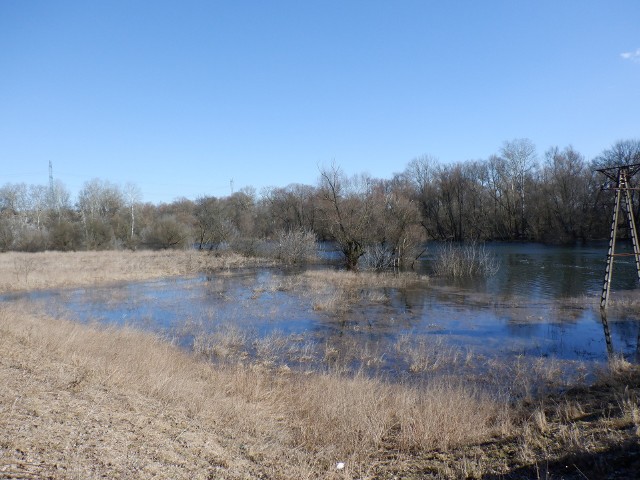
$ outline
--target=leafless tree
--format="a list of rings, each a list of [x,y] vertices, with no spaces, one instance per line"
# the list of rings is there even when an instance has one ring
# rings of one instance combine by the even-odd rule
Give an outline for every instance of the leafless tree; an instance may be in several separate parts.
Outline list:
[[[132,249],[135,245],[135,234],[136,210],[142,199],[142,193],[138,186],[130,182],[124,185],[124,188],[122,193],[124,198],[125,203],[130,214],[130,226],[128,243]]]
[[[115,217],[117,213],[124,205],[124,201],[122,193],[119,187],[107,181],[97,179],[93,179],[85,183],[78,196],[78,208],[81,214],[85,233],[85,241],[88,248],[106,248],[113,238],[113,226],[111,222]]]
[[[601,154],[594,159],[593,168],[605,168],[623,165],[640,163],[640,140],[634,139],[630,139],[628,140],[622,140],[618,141],[609,148],[604,150]]]
[[[329,233],[336,242],[344,256],[346,269],[357,270],[358,260],[365,253],[367,245],[371,243],[371,232],[373,209],[373,204],[371,192],[372,182],[368,176],[362,175],[358,177],[348,178],[339,167],[334,165],[321,170],[319,193],[322,201],[320,207],[322,218]]]
[[[509,186],[513,197],[517,203],[516,210],[520,216],[515,223],[515,231],[516,235],[522,237],[526,229],[526,191],[527,177],[536,166],[536,152],[535,145],[528,139],[517,139],[504,142],[500,152],[501,156],[505,161],[506,172],[508,176]]]

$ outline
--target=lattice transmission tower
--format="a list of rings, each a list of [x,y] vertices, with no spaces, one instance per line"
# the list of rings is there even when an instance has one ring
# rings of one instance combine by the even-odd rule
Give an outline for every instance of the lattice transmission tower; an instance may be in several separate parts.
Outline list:
[[[607,308],[613,274],[614,259],[617,257],[628,256],[634,256],[638,278],[640,281],[640,251],[638,241],[638,237],[634,215],[631,195],[630,191],[637,190],[629,185],[629,181],[634,175],[640,171],[640,163],[599,169],[597,170],[616,183],[616,187],[610,188],[616,192],[616,197],[613,212],[608,253],[603,287],[601,297],[600,306],[603,310]],[[633,248],[633,253],[616,253],[616,244],[621,208],[626,216]]]

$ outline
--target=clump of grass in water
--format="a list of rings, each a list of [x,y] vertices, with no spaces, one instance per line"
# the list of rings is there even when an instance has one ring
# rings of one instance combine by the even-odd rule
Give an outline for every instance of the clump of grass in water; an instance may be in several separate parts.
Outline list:
[[[436,275],[457,278],[480,277],[489,277],[494,275],[498,272],[499,268],[497,261],[493,255],[487,251],[484,245],[480,245],[475,242],[457,245],[450,242],[439,249],[435,258],[433,268]]]
[[[195,336],[193,342],[193,350],[196,354],[203,355],[213,359],[228,360],[242,360],[247,358],[249,354],[249,337],[248,332],[233,325],[227,324],[222,324],[215,332],[207,334],[201,333]]]

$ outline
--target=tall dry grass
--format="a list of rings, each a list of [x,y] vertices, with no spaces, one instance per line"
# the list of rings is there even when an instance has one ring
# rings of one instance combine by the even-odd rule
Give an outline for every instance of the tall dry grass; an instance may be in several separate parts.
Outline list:
[[[345,354],[338,342],[315,343],[276,334],[258,340],[233,327],[201,339],[199,352],[230,360],[214,366],[152,335],[126,328],[118,329],[79,324],[42,315],[27,304],[13,302],[0,305],[0,478],[298,478],[418,478],[430,471],[437,478],[500,476],[516,470],[531,473],[537,467],[573,452],[578,456],[620,444],[638,445],[640,371],[621,359],[614,360],[593,389],[579,388],[575,394],[547,397],[532,389],[536,384],[566,382],[565,371],[547,363],[518,358],[509,364],[475,357],[406,337],[395,348],[406,356],[408,370],[425,374],[419,383],[392,383],[343,369],[355,358],[375,365],[385,354],[371,345]],[[88,253],[0,254],[0,281],[3,291],[77,285],[177,275],[247,264],[243,257],[214,257],[193,252],[86,252]],[[339,272],[309,272],[267,288],[333,291],[376,291],[377,287],[424,284],[425,280],[416,276],[368,275]],[[341,366],[314,372],[297,373],[276,362],[281,357],[305,359],[318,355]],[[254,351],[260,362],[243,361],[243,351]],[[480,375],[469,366],[484,362],[488,370]],[[431,376],[444,369],[447,375]]]
[[[485,392],[459,382],[443,381],[420,385],[393,384],[362,376],[348,377],[334,373],[306,375],[284,370],[269,370],[256,365],[210,365],[153,336],[130,329],[115,329],[81,325],[28,312],[25,306],[5,305],[0,307],[0,431],[0,467],[56,478],[84,478],[125,476],[175,478],[241,478],[265,476],[273,478],[372,478],[385,451],[393,454],[398,459],[415,451],[435,448],[444,449],[489,438],[510,429],[507,404]],[[346,463],[345,470],[335,471],[337,461]]]
[[[440,248],[437,252],[433,264],[433,268],[436,275],[456,278],[479,277],[489,277],[495,275],[499,269],[499,265],[494,255],[485,249],[485,245],[480,245],[475,242],[464,244],[458,244],[448,243]]]
[[[204,252],[192,250],[143,251],[128,251],[47,252],[29,253],[12,252],[0,253],[0,293],[8,292],[65,287],[86,286],[124,281],[136,281],[185,275],[250,266],[272,265],[272,261],[256,258],[249,258],[233,253],[217,256]]]
[[[262,287],[255,291],[257,295],[266,289],[274,291],[296,291],[303,297],[310,298],[312,309],[332,313],[343,313],[354,305],[363,300],[374,303],[384,303],[388,298],[382,289],[387,288],[406,288],[410,286],[423,286],[428,284],[429,278],[410,272],[393,273],[389,272],[356,272],[324,269],[322,270],[308,270],[296,275],[277,280],[267,287]]]

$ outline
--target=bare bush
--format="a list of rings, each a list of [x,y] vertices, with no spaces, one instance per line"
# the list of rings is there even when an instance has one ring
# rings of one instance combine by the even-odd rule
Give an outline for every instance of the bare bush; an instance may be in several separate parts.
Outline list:
[[[473,242],[471,243],[458,245],[449,243],[439,249],[435,258],[433,268],[436,275],[456,278],[475,277],[481,276],[488,277],[495,275],[499,271],[499,266],[495,257],[491,253],[486,250],[485,246]]]
[[[144,242],[148,247],[156,249],[177,249],[184,248],[190,243],[188,226],[181,222],[176,216],[171,215],[167,215],[160,218],[154,223],[143,231],[143,236]]]
[[[276,258],[286,264],[301,264],[307,262],[316,258],[318,249],[317,241],[314,233],[309,230],[301,229],[293,230],[281,230],[277,235]]]
[[[264,241],[254,237],[235,237],[229,244],[232,251],[238,254],[248,257],[257,257],[263,255],[266,249]]]
[[[359,260],[359,268],[366,271],[379,271],[377,272],[388,270],[395,266],[395,256],[393,250],[389,247],[384,245],[376,244],[367,248],[365,253]]]

